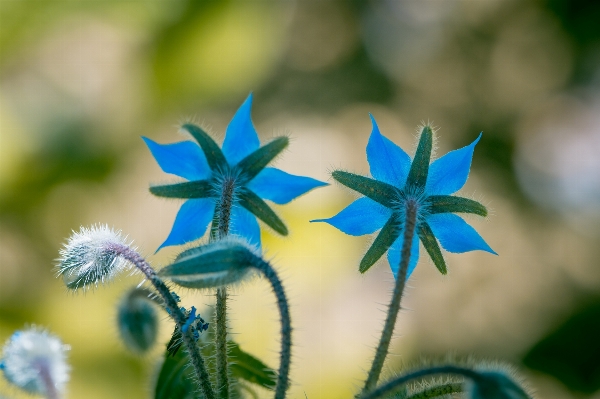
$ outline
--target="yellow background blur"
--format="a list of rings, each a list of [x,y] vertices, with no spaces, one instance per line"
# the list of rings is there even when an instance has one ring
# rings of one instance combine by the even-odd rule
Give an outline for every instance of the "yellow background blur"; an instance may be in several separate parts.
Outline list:
[[[449,275],[441,276],[423,254],[404,299],[388,371],[426,356],[442,357],[445,353],[497,358],[518,364],[527,351],[583,301],[599,292],[600,182],[600,33],[588,17],[600,14],[594,3],[559,1],[464,0],[446,1],[202,1],[192,0],[108,1],[0,0],[0,342],[28,323],[46,327],[71,346],[72,375],[67,398],[151,398],[152,381],[172,325],[163,317],[160,346],[143,359],[128,353],[119,340],[115,324],[115,305],[126,288],[140,283],[141,276],[122,276],[118,281],[85,294],[71,295],[53,274],[54,259],[71,230],[103,222],[125,232],[156,267],[167,264],[177,253],[177,247],[152,254],[169,232],[180,203],[150,196],[148,184],[175,180],[161,171],[140,139],[142,134],[164,144],[181,140],[177,125],[190,120],[200,123],[220,142],[230,117],[250,92],[254,92],[253,119],[262,141],[284,133],[292,137],[290,148],[275,164],[282,169],[333,183],[328,174],[338,168],[368,175],[365,148],[371,128],[368,113],[375,115],[382,133],[412,154],[417,124],[429,120],[440,127],[437,156],[470,143],[483,130],[483,137],[475,153],[471,176],[461,194],[482,201],[493,211],[489,219],[468,219],[500,256],[484,253],[448,254]],[[264,249],[282,274],[291,303],[295,341],[290,398],[352,398],[367,369],[380,331],[393,282],[387,261],[382,261],[364,276],[358,273],[358,263],[372,237],[349,237],[326,224],[310,224],[307,220],[332,216],[353,200],[354,194],[334,183],[276,209],[292,231],[288,239],[263,231]],[[276,368],[278,357],[278,315],[267,283],[256,278],[233,289],[230,314],[233,338],[246,350]],[[541,399],[582,397],[548,374],[524,370]],[[182,291],[183,303],[201,308],[206,318],[214,301],[211,294]],[[2,381],[0,395],[17,398],[21,395]]]

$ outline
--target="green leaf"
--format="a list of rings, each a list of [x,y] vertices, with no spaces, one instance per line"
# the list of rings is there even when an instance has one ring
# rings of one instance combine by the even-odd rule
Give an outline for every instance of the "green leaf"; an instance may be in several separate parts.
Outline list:
[[[181,348],[174,356],[167,356],[160,371],[155,388],[155,399],[199,399],[203,396],[199,393],[194,394],[197,390],[194,380],[194,373],[192,367],[190,367],[187,352]],[[231,373],[234,380],[243,380],[270,390],[276,386],[277,373],[266,365],[262,361],[242,350],[236,342],[228,341],[228,354]],[[199,347],[202,355],[205,359],[209,374],[213,376],[215,372],[214,355],[215,351],[213,331],[209,328],[209,331],[202,333]],[[232,399],[241,397],[239,390],[240,384],[233,384]]]
[[[189,360],[187,354],[184,350],[179,350],[175,356],[171,357],[166,357],[159,373],[155,388],[154,399],[171,399],[175,398],[182,399],[200,399],[202,396],[198,391],[194,378],[195,378],[193,368],[189,366]]]
[[[229,168],[229,166],[224,155],[219,147],[215,142],[204,130],[197,126],[192,124],[185,124],[181,127],[188,131],[195,139],[203,150],[211,170],[216,171],[224,171]]]
[[[430,161],[433,142],[433,132],[430,126],[425,126],[422,131],[418,146],[407,178],[406,187],[411,187],[424,188],[426,184],[429,168]]]
[[[373,243],[361,261],[359,268],[359,272],[364,273],[384,254],[399,236],[400,232],[396,219],[393,215],[383,227]]]
[[[429,225],[425,222],[421,222],[419,225],[418,232],[419,237],[424,246],[434,263],[434,264],[443,275],[447,274],[447,268],[441,250],[437,241]]]
[[[239,204],[245,208],[278,233],[284,236],[288,234],[287,228],[283,222],[271,208],[259,197],[250,190],[245,190],[239,194]]]
[[[237,168],[242,171],[244,177],[250,180],[253,178],[277,156],[282,150],[286,148],[289,143],[289,139],[286,137],[279,137],[250,154],[243,159],[238,163]]]
[[[212,186],[208,180],[200,180],[198,181],[193,181],[167,185],[150,186],[150,191],[152,194],[160,197],[189,199],[194,198],[205,198],[214,196]]]
[[[233,376],[261,386],[267,389],[273,390],[276,385],[277,373],[258,359],[240,349],[239,345],[234,342],[230,341],[229,346],[229,354],[230,366]]]
[[[343,171],[335,171],[331,174],[333,178],[342,184],[364,195],[389,208],[393,208],[398,202],[398,188],[383,182],[366,177]]]
[[[427,197],[430,203],[429,214],[450,213],[467,213],[480,215],[485,217],[488,213],[486,207],[477,201],[461,197],[445,195],[435,195]]]

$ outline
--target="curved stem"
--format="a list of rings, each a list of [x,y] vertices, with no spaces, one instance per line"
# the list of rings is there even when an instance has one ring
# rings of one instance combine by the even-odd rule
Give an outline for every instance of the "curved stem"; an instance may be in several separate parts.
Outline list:
[[[283,286],[276,272],[270,264],[261,259],[254,267],[260,271],[269,281],[276,297],[281,319],[281,342],[280,365],[274,399],[281,399],[285,398],[287,390],[289,387],[289,374],[291,359],[291,335],[292,329],[288,303]]]
[[[453,374],[469,378],[473,380],[480,378],[476,372],[470,369],[461,367],[447,365],[449,366],[442,366],[419,370],[413,372],[399,377],[383,385],[376,389],[366,393],[363,392],[359,399],[375,399],[382,398],[394,392],[394,391],[412,380],[437,374]]]
[[[183,341],[188,353],[198,381],[203,394],[206,399],[215,399],[215,395],[210,380],[203,357],[201,356],[195,339],[192,334],[192,329],[186,329],[185,333],[182,327],[188,319],[180,309],[168,288],[142,256],[132,249],[124,245],[114,245],[113,250],[136,266],[147,278],[153,285],[164,301],[165,306],[181,331]]]
[[[373,389],[376,385],[379,379],[384,362],[387,355],[398,313],[400,309],[400,304],[406,281],[406,277],[409,264],[413,239],[415,233],[417,210],[417,202],[413,200],[406,201],[406,216],[405,220],[403,244],[401,252],[401,260],[395,286],[384,327],[369,374],[362,391],[363,394]]]
[[[228,356],[227,343],[227,287],[222,287],[217,289],[216,294],[216,307],[215,312],[216,332],[215,336],[216,354],[217,378],[217,393],[219,398],[224,399],[228,399],[229,395]],[[213,231],[218,232],[218,238],[221,239],[229,235],[229,231],[234,195],[235,178],[223,178],[221,196],[218,205],[218,217],[212,222],[218,225],[213,227]]]

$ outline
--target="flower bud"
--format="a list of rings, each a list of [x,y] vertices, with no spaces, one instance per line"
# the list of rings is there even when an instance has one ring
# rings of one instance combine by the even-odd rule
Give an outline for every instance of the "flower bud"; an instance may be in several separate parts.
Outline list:
[[[145,289],[133,289],[126,294],[121,301],[118,307],[117,323],[120,335],[127,348],[138,354],[143,354],[155,344],[158,331],[158,318],[156,310],[149,296],[151,292]]]
[[[120,231],[116,232],[105,225],[95,225],[89,228],[82,227],[79,232],[74,232],[60,252],[59,262],[56,268],[58,276],[62,276],[68,289],[76,290],[80,288],[84,289],[92,285],[109,281],[118,273],[128,268],[128,263],[120,254],[119,250],[129,247]]]
[[[186,250],[179,255],[172,264],[162,269],[159,274],[172,280],[176,284],[190,288],[209,288],[232,284],[242,280],[257,262],[261,261],[260,256],[243,240],[233,237],[228,238]]]
[[[33,327],[26,330],[15,332],[6,343],[3,349],[2,360],[0,366],[7,380],[13,384],[30,393],[44,395],[50,397],[58,392],[62,392],[69,377],[69,367],[66,361],[66,353],[69,349],[69,345],[64,345],[60,339],[44,330]]]
[[[470,399],[528,399],[530,398],[523,388],[518,385],[515,381],[504,373],[496,371],[487,371],[485,372],[478,372],[479,376],[471,381],[468,391]]]

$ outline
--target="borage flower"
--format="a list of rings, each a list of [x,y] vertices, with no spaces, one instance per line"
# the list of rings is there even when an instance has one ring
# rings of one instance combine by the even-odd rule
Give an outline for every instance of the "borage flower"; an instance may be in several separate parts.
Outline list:
[[[292,175],[272,167],[266,167],[288,144],[288,137],[278,137],[262,147],[250,116],[252,98],[251,94],[238,110],[227,127],[225,138],[221,149],[201,128],[192,124],[184,124],[183,129],[192,135],[196,142],[186,141],[163,145],[143,137],[152,154],[163,171],[184,178],[188,182],[150,187],[151,194],[163,197],[187,199],[177,214],[171,233],[159,248],[187,243],[203,236],[209,223],[224,225],[228,223],[227,233],[244,237],[252,244],[260,247],[260,231],[256,217],[281,235],[287,235],[288,230],[282,221],[263,199],[269,200],[277,204],[285,204],[312,189],[327,184],[311,178]],[[221,203],[224,199],[230,203]],[[223,215],[221,210],[228,214]]]
[[[337,181],[365,196],[358,199],[332,218],[313,221],[328,223],[347,234],[358,236],[380,231],[360,263],[359,272],[364,273],[386,252],[393,274],[397,277],[403,238],[404,223],[406,218],[406,203],[410,201],[417,204],[416,233],[411,248],[411,256],[407,274],[407,279],[416,266],[419,256],[419,238],[440,273],[447,274],[447,269],[438,241],[444,249],[450,252],[459,253],[475,250],[481,250],[496,254],[474,229],[455,213],[467,213],[487,216],[487,209],[477,201],[452,195],[463,187],[468,177],[474,148],[481,136],[468,146],[450,152],[430,164],[433,141],[433,132],[430,126],[423,127],[415,156],[413,160],[399,147],[381,134],[372,115],[373,128],[366,150],[372,178],[335,170],[332,175]]]

